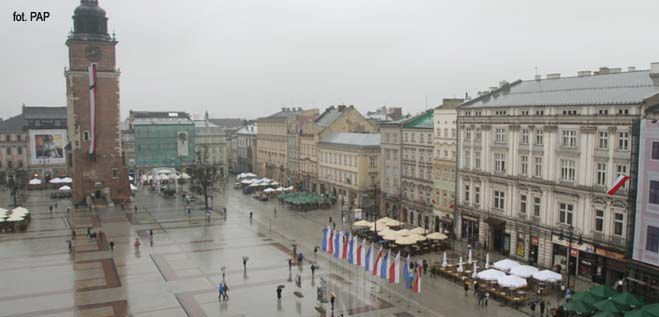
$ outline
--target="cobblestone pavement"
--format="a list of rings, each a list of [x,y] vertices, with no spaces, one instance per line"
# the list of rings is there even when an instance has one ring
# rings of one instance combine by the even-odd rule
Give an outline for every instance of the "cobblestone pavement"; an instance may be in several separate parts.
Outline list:
[[[293,243],[312,261],[313,247],[319,244],[322,226],[327,224],[328,217],[339,219],[338,210],[322,210],[300,213],[290,211],[272,202],[260,202],[229,188],[225,196],[214,201],[215,211],[208,223],[199,205],[187,216],[182,200],[164,198],[141,189],[136,196],[138,212],[118,208],[99,208],[95,211],[75,210],[67,214],[68,201],[60,200],[52,215],[47,206],[54,203],[47,191],[31,191],[24,206],[31,210],[33,219],[25,233],[0,233],[0,316],[314,316],[332,316],[329,304],[321,305],[328,311],[324,315],[317,310],[316,287],[324,280],[337,297],[334,316],[492,316],[524,316],[522,312],[492,301],[488,307],[479,309],[472,294],[465,297],[459,286],[442,279],[424,279],[421,294],[415,294],[399,285],[391,285],[375,279],[361,269],[319,253],[316,263],[321,267],[312,278],[308,264],[289,272],[288,261]],[[221,279],[220,267],[225,267],[225,280],[230,289],[228,301],[217,301],[217,286]],[[106,239],[90,240],[86,234],[87,228],[105,233]],[[78,236],[73,242],[74,253],[70,255],[67,246],[73,228]],[[279,285],[285,285],[281,301],[277,301],[275,289]],[[136,237],[141,240],[142,245],[138,252],[133,246]],[[293,283],[298,273],[302,282],[300,289]],[[242,262],[244,256],[249,257],[245,273]],[[223,205],[229,209],[226,218],[221,211]],[[109,247],[110,240],[116,244],[112,252]],[[8,205],[3,193],[0,203]],[[249,221],[249,211],[254,213],[253,221]],[[295,296],[294,291],[299,291],[303,297]],[[153,230],[152,244],[148,233]]]

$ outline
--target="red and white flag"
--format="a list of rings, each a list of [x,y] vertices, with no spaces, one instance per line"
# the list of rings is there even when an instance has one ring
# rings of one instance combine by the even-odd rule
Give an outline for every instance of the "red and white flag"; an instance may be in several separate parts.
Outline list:
[[[396,283],[396,284],[400,282],[400,253],[399,251],[395,259],[390,262],[388,278],[390,283]]]
[[[415,278],[412,287],[413,292],[418,293],[420,293],[421,289],[421,287],[422,271],[423,267],[420,261],[417,264],[417,268]]]
[[[90,139],[89,154],[94,154],[96,149],[96,142],[95,138],[96,132],[96,111],[95,107],[96,75],[96,65],[91,63],[88,69],[89,93],[89,109],[90,131]]]
[[[382,245],[380,248],[373,264],[373,267],[372,274],[379,277],[381,273],[379,273],[380,271],[380,267],[383,254],[383,250]]]
[[[629,176],[625,175],[619,175],[618,177],[611,187],[608,189],[607,194],[610,195],[614,195],[630,178]]]

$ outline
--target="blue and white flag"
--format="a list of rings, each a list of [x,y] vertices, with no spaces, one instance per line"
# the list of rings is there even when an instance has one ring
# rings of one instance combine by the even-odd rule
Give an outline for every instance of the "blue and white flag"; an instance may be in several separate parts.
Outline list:
[[[365,270],[368,271],[370,270],[372,260],[373,256],[372,251],[372,247],[370,244],[367,249],[364,264],[365,262]]]
[[[350,235],[348,241],[348,250],[347,259],[350,264],[354,264],[354,241],[352,235]]]
[[[323,236],[321,244],[321,248],[323,252],[326,252],[328,243],[330,227],[329,226],[324,228],[323,229]]]

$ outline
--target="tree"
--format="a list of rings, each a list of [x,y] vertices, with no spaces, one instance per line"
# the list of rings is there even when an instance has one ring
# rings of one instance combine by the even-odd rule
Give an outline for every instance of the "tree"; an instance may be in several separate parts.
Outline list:
[[[212,163],[209,158],[208,147],[202,145],[196,153],[196,158],[190,169],[191,183],[200,189],[201,196],[203,194],[206,210],[209,210],[209,197],[215,187],[215,185],[218,181],[222,181],[223,177],[221,165],[218,163]]]

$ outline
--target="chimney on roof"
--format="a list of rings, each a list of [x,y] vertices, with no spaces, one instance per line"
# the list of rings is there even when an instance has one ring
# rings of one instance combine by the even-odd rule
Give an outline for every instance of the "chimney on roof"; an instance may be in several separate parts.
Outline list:
[[[535,80],[537,81],[541,80],[541,75],[537,74],[536,76],[535,74]]]
[[[508,82],[504,80],[503,80],[499,82],[499,88],[501,88],[508,84]]]
[[[546,79],[560,79],[561,74],[559,73],[551,73],[546,75]]]
[[[659,78],[659,62],[653,62],[655,63],[651,63],[650,74],[651,77],[654,78]]]
[[[601,75],[605,75],[610,73],[610,71],[608,67],[600,67],[599,70],[598,74]]]
[[[579,77],[591,76],[592,72],[587,70],[585,71],[579,71],[578,74]]]
[[[629,66],[627,69],[628,72],[631,72],[636,71],[636,67],[632,66]]]
[[[345,111],[346,107],[346,105],[339,105],[338,107],[338,111],[341,112]]]
[[[611,74],[620,73],[621,73],[622,69],[620,68],[611,68],[610,71]]]

